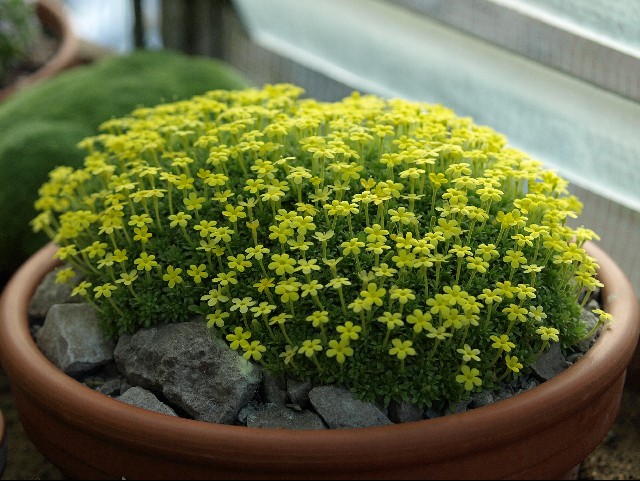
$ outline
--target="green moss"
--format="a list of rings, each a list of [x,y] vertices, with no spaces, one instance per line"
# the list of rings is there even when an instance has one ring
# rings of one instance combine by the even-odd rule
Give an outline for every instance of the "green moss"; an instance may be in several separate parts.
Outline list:
[[[83,156],[76,146],[77,142],[96,131],[99,124],[108,119],[122,116],[138,106],[151,106],[162,102],[185,99],[212,89],[236,89],[246,87],[247,83],[240,74],[221,63],[208,58],[192,57],[169,51],[141,52],[109,58],[87,66],[78,67],[11,97],[0,105],[0,224],[0,286],[4,283],[10,274],[32,253],[46,242],[45,236],[33,236],[29,222],[35,214],[33,203],[37,197],[37,190],[50,170],[57,165],[79,165]]]

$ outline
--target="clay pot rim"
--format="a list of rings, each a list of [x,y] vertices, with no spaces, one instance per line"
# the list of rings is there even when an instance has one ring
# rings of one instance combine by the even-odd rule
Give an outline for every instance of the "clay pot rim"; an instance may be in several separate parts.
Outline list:
[[[8,97],[15,92],[27,86],[49,77],[75,64],[80,62],[80,42],[72,27],[65,5],[59,0],[36,0],[36,13],[41,23],[54,31],[59,37],[60,43],[57,50],[49,60],[37,70],[15,83],[0,89],[0,100]]]
[[[407,441],[419,444],[420,452],[431,451],[435,455],[453,456],[459,453],[470,453],[478,449],[478,435],[483,437],[483,447],[508,443],[509,439],[531,429],[531,424],[547,425],[582,408],[596,392],[605,391],[623,374],[633,354],[640,330],[640,311],[634,290],[625,274],[603,250],[591,243],[584,246],[600,265],[599,277],[604,284],[603,297],[605,307],[617,321],[602,334],[596,344],[575,364],[554,378],[526,392],[491,405],[434,419],[379,427],[317,431],[278,430],[214,424],[155,413],[123,403],[92,390],[64,374],[46,359],[31,337],[26,320],[29,301],[42,278],[59,263],[51,257],[57,248],[50,242],[24,263],[7,285],[0,299],[0,358],[12,381],[43,400],[43,408],[61,416],[61,408],[71,413],[65,421],[81,425],[83,429],[142,450],[175,453],[180,449],[184,458],[208,457],[213,445],[218,451],[217,456],[232,455],[234,448],[249,453],[253,449],[275,456],[291,456],[291,445],[299,447],[301,454],[307,448],[335,457],[336,446],[344,447],[344,457],[349,460],[355,446],[368,452],[372,459],[393,450],[397,440],[403,448],[397,455],[410,456],[411,452],[406,449]],[[154,434],[143,440],[137,439],[131,433],[138,430]],[[368,459],[356,459],[353,463],[366,464]],[[487,438],[487,425],[492,435]]]

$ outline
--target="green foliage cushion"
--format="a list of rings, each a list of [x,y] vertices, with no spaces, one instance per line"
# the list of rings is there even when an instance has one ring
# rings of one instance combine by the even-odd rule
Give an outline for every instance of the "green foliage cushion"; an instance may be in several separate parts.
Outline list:
[[[206,58],[189,56],[169,51],[142,51],[101,60],[93,64],[76,68],[13,96],[0,105],[0,206],[0,285],[4,284],[13,271],[32,253],[48,240],[44,235],[34,235],[28,223],[35,214],[33,204],[37,197],[37,189],[45,181],[50,170],[59,165],[80,165],[83,155],[75,144],[83,138],[94,133],[99,124],[108,119],[121,116],[140,106],[151,106],[166,101],[182,100],[211,89],[236,89],[246,87],[247,83],[240,74],[222,63]]]
[[[567,182],[524,153],[509,147],[503,136],[441,106],[355,94],[336,103],[325,103],[301,97],[302,89],[287,84],[235,91],[216,90],[182,101],[133,111],[129,116],[102,123],[101,133],[80,143],[87,152],[83,169],[56,168],[40,191],[34,229],[46,231],[59,247],[56,256],[69,265],[57,273],[61,283],[82,272],[85,278],[72,290],[96,306],[107,335],[116,336],[150,326],[199,318],[246,359],[257,362],[273,372],[306,381],[343,385],[365,400],[402,401],[445,408],[481,389],[492,389],[524,372],[554,342],[569,350],[586,336],[580,320],[580,295],[601,285],[595,276],[597,265],[581,246],[598,235],[588,229],[567,227],[566,218],[577,216],[582,204],[567,192]]]

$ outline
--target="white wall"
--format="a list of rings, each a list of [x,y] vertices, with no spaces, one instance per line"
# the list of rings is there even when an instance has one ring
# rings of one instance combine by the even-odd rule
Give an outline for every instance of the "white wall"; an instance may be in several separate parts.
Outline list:
[[[419,14],[382,0],[234,0],[254,42],[278,55],[355,89],[387,96],[395,96],[443,104],[505,134],[512,144],[559,171],[586,200],[584,223],[602,235],[601,246],[617,260],[640,292],[640,165],[640,103],[613,93],[483,41]],[[588,52],[584,52],[584,62],[589,62]],[[613,70],[609,75],[625,75]]]

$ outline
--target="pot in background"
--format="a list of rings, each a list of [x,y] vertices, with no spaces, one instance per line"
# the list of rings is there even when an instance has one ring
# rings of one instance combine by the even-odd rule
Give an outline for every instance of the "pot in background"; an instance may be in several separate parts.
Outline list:
[[[64,5],[60,0],[36,0],[36,14],[44,29],[53,33],[59,40],[58,48],[51,58],[43,65],[39,69],[15,83],[0,89],[0,101],[6,98],[21,89],[42,80],[53,76],[66,69],[82,62],[80,51],[80,42],[74,32]]]

